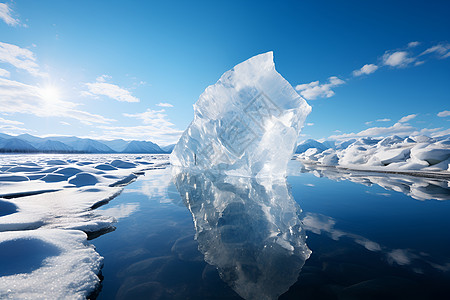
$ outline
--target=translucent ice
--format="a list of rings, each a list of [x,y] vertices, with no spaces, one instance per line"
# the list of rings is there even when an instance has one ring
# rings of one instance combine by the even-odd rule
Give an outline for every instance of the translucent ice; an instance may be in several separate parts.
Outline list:
[[[231,176],[209,172],[181,172],[174,168],[174,180],[181,197],[193,216],[198,247],[206,262],[218,269],[221,278],[244,299],[276,299],[295,283],[302,268],[311,253],[306,244],[306,236],[299,216],[301,209],[292,197],[285,178],[255,178]]]
[[[311,108],[297,93],[293,88],[275,69],[272,52],[267,52],[244,61],[222,75],[216,84],[209,86],[199,98],[194,107],[194,119],[182,136],[172,152],[171,161],[173,165],[192,169],[203,170],[207,169],[227,174],[254,177],[279,177],[285,175],[287,164],[293,154],[302,125]]]

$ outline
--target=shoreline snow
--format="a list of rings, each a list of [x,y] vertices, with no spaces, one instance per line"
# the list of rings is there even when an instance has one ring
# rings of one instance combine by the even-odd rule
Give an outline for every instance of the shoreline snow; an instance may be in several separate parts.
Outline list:
[[[73,154],[45,155],[0,155],[0,298],[41,299],[82,299],[87,297],[97,289],[100,279],[96,276],[100,273],[103,258],[87,240],[115,229],[116,218],[98,213],[95,209],[109,202],[121,193],[124,186],[130,184],[147,170],[161,168],[168,164],[168,155],[77,155]]]

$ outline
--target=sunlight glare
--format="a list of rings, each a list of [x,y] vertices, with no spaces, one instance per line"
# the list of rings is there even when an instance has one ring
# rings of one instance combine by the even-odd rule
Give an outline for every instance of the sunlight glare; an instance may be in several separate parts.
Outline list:
[[[41,98],[49,102],[54,102],[58,100],[59,100],[59,91],[56,87],[52,86],[48,86],[46,87],[45,87],[40,90]]]

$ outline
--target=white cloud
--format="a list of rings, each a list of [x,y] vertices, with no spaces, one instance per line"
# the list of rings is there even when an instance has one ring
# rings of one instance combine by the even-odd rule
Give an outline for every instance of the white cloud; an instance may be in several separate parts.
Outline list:
[[[419,43],[421,42],[415,41],[408,43],[408,48],[412,48],[417,46],[421,44]]]
[[[378,66],[374,64],[365,64],[361,69],[353,71],[353,75],[356,76],[360,76],[364,74],[366,74],[366,75],[374,73],[378,68]]]
[[[176,143],[181,135],[183,131],[177,129],[172,127],[163,126],[155,125],[125,126],[106,126],[102,125],[98,127],[104,131],[99,137],[106,139],[129,139],[144,140],[151,141],[160,145],[166,145]]]
[[[409,57],[409,56],[408,52],[404,51],[397,51],[392,53],[388,52],[383,55],[383,64],[388,66],[395,67],[404,67],[413,62],[416,59]]]
[[[9,78],[10,76],[10,72],[4,69],[0,68],[0,77],[5,77]]]
[[[446,117],[450,116],[450,111],[443,111],[441,112],[440,112],[436,115],[439,117]]]
[[[64,121],[60,121],[60,124],[65,126],[69,126],[72,124],[69,123]]]
[[[130,114],[126,113],[122,114],[127,117],[136,118],[141,119],[142,120],[144,124],[158,125],[165,126],[174,126],[174,124],[169,121],[166,114],[164,109],[160,110],[156,110],[146,109],[148,110],[142,113]]]
[[[82,95],[87,96],[87,95],[92,96],[106,96],[115,100],[123,102],[139,102],[139,99],[131,95],[131,92],[114,84],[106,83],[106,80],[110,79],[111,77],[107,75],[103,75],[98,77],[94,83],[86,83],[88,90],[83,92]]]
[[[123,115],[127,117],[140,119],[145,125],[141,126],[127,127],[113,127],[105,126],[101,127],[110,138],[120,138],[129,139],[130,137],[150,140],[161,145],[175,143],[181,135],[182,131],[176,128],[174,124],[168,119],[164,109],[156,110],[147,109],[145,112],[133,114],[124,113]]]
[[[450,44],[438,44],[427,49],[423,52],[420,55],[420,56],[428,54],[434,53],[438,54],[441,59],[450,57]]]
[[[2,133],[14,135],[25,132],[29,132],[29,130],[25,128],[23,128],[8,124],[4,125],[0,124],[0,130]]]
[[[76,109],[77,104],[59,99],[50,99],[44,96],[45,94],[42,88],[6,79],[0,78],[0,113],[22,113],[34,115],[40,117],[50,117],[54,116],[71,118],[76,119],[86,124],[90,124],[94,123],[101,124],[106,124],[114,120],[101,116]]]
[[[306,123],[306,126],[313,126],[315,124],[313,123]]]
[[[387,122],[391,121],[391,119],[385,118],[383,119],[378,119],[375,121],[380,122]]]
[[[300,92],[301,95],[308,100],[313,100],[319,97],[324,98],[324,97],[328,98],[333,96],[335,93],[331,88],[341,85],[346,82],[335,76],[330,76],[327,83],[321,85],[318,80],[307,84],[301,84],[296,86],[295,89]]]
[[[417,114],[411,114],[406,116],[405,116],[401,118],[398,122],[399,123],[404,123],[409,121],[417,116]]]
[[[173,105],[169,103],[158,103],[157,106],[164,107],[173,107]]]
[[[8,120],[0,117],[0,123],[12,125],[22,125],[25,123],[21,122],[12,120]]]
[[[40,66],[36,63],[36,59],[33,52],[27,49],[21,48],[15,45],[0,42],[0,62],[7,63],[13,65],[15,68],[24,70],[28,72],[34,76],[47,76],[47,74],[40,72],[39,67]]]
[[[104,75],[106,74],[102,75],[96,78],[96,81],[99,82],[106,82],[106,80],[108,80],[112,79],[112,77],[108,75]]]
[[[391,121],[391,119],[385,118],[381,119],[377,119],[375,122],[387,122]],[[367,125],[371,125],[370,124],[374,123],[374,121],[369,121],[364,123]]]
[[[378,137],[394,135],[409,135],[417,131],[415,128],[408,124],[400,123],[396,123],[392,126],[386,127],[372,127],[357,133],[349,133],[337,135],[333,135],[329,137],[329,139],[342,140],[353,138],[366,137]]]
[[[20,22],[19,20],[12,17],[12,11],[6,3],[0,3],[0,19],[1,19],[7,24],[11,26],[16,26],[20,24]]]

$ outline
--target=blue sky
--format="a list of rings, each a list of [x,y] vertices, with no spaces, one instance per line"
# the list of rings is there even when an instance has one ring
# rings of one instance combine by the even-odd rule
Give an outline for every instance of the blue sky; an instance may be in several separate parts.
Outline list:
[[[0,2],[0,132],[12,134],[28,133],[39,136],[64,135],[110,139],[116,138],[150,140],[163,145],[173,143],[194,117],[192,106],[206,87],[216,82],[223,73],[242,61],[263,52],[274,51],[276,68],[314,108],[300,137],[317,139],[368,136],[423,134],[430,135],[449,134],[450,112],[450,1],[283,1],[228,1],[212,3],[208,1],[26,1]]]

